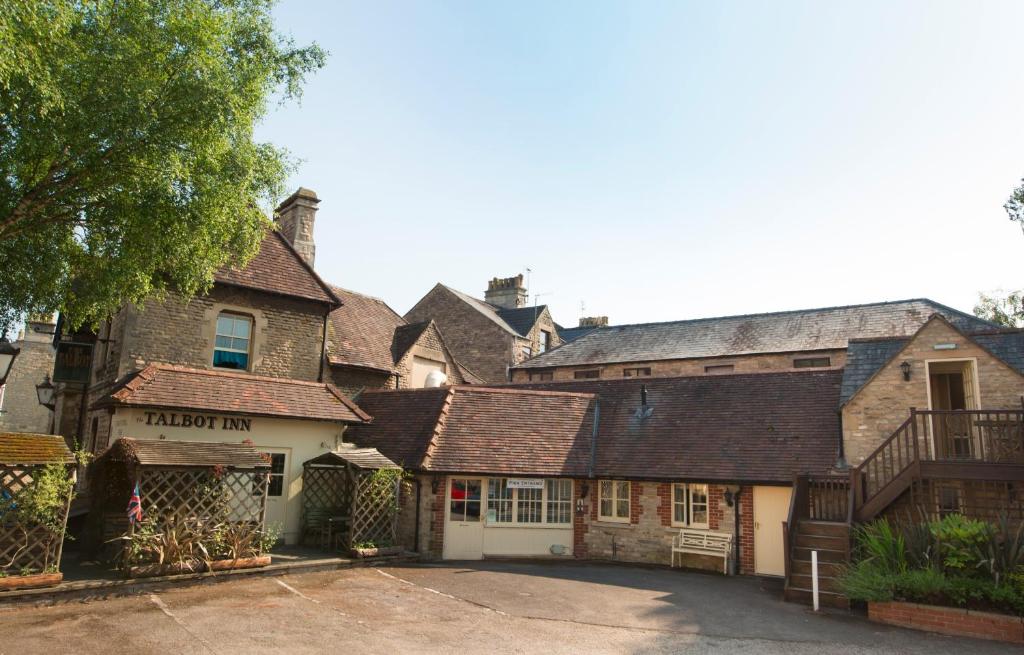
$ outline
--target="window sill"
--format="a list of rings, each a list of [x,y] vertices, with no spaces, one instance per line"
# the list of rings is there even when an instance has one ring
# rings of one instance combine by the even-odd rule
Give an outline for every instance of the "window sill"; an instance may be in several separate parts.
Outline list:
[[[596,527],[616,528],[623,529],[630,529],[636,527],[632,523],[623,521],[623,522],[598,519],[590,524]]]
[[[556,529],[569,530],[573,528],[572,523],[520,523],[485,523],[483,527],[490,528],[506,529],[515,528],[540,529]]]
[[[673,525],[663,528],[669,532],[676,532],[682,529],[711,532],[711,528],[708,526],[700,526],[700,527],[681,525],[677,525],[673,524]]]

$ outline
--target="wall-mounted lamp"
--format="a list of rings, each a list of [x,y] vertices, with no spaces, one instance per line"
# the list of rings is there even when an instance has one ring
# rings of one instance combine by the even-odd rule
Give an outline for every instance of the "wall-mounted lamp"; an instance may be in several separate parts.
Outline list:
[[[911,363],[905,359],[900,365],[901,370],[905,381],[910,381],[911,377]]]
[[[723,497],[728,507],[733,507],[739,495],[740,489],[738,486],[729,486],[724,490]]]
[[[51,381],[50,377],[47,373],[42,383],[36,385],[37,397],[38,403],[52,411],[55,409],[55,388]]]

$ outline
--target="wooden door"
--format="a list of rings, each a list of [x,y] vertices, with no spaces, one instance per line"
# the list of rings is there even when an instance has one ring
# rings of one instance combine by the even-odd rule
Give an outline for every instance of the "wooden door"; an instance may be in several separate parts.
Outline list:
[[[753,490],[754,546],[755,572],[759,575],[784,576],[785,572],[785,554],[782,523],[787,521],[792,490],[790,487],[777,487],[755,486]]]

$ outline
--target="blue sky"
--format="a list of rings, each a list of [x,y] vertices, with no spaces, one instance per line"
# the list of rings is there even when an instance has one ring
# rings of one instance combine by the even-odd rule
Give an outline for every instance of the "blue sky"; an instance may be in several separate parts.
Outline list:
[[[1024,171],[1023,2],[523,2],[320,2],[283,0],[275,10],[279,29],[301,42],[316,41],[331,52],[327,67],[309,80],[303,101],[274,110],[258,131],[258,138],[287,147],[301,162],[290,185],[312,187],[322,199],[316,227],[318,273],[332,283],[383,298],[402,314],[438,281],[481,297],[488,278],[531,270],[532,289],[564,325],[575,325],[581,310],[627,323],[856,303],[924,296],[970,311],[979,290],[1024,287],[1024,236],[1000,207]]]

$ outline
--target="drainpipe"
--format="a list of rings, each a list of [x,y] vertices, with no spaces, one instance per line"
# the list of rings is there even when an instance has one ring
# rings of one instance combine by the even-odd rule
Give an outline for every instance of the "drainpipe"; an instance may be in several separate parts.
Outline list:
[[[420,512],[421,496],[422,482],[421,478],[417,475],[416,480],[415,513],[414,534],[414,552],[419,553],[420,524]]]
[[[595,396],[594,414],[592,434],[588,475],[589,478],[595,478],[595,473],[596,449],[598,437],[600,414],[600,396]]]
[[[324,378],[325,363],[327,358],[326,347],[327,349],[328,333],[328,328],[329,316],[332,310],[328,309],[324,316],[323,329],[323,336],[321,354],[321,358],[318,377],[318,382],[323,382]]]
[[[838,457],[833,467],[839,470],[846,470],[850,468],[845,456],[844,433],[843,428],[842,408],[838,411],[839,435],[839,446]]]
[[[742,487],[737,485],[739,490],[734,496],[734,500],[733,504],[734,510],[734,527],[735,533],[733,555],[733,571],[735,575],[740,575],[740,537],[742,533],[740,518],[740,498]]]

